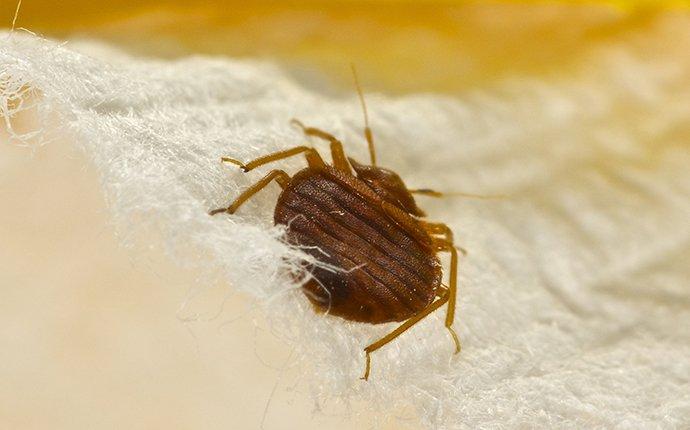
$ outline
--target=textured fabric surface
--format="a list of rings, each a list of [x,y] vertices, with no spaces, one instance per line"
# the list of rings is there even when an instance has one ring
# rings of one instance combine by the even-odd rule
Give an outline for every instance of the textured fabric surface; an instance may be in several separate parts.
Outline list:
[[[9,128],[18,112],[29,109],[43,127],[15,132],[15,142],[49,142],[55,133],[69,133],[100,171],[105,195],[125,243],[156,233],[173,259],[210,277],[223,276],[229,288],[252,296],[271,321],[276,334],[294,346],[293,358],[317,401],[362,400],[383,413],[411,404],[429,428],[563,427],[682,428],[690,425],[690,130],[690,27],[685,20],[663,19],[643,37],[595,49],[578,59],[567,76],[514,77],[499,85],[450,97],[423,94],[396,98],[369,96],[369,108],[381,164],[397,170],[410,186],[510,195],[503,201],[418,200],[431,219],[448,223],[469,255],[461,261],[458,312],[455,326],[463,343],[463,353],[455,357],[440,311],[373,356],[371,381],[361,382],[365,345],[390,331],[395,325],[368,326],[313,314],[301,292],[282,274],[301,254],[278,241],[281,231],[270,224],[278,187],[265,190],[233,216],[208,217],[207,210],[223,205],[273,166],[246,174],[218,161],[223,155],[246,160],[304,143],[304,137],[287,122],[294,117],[333,132],[356,159],[367,160],[356,97],[337,99],[300,85],[273,64],[218,58],[189,58],[173,61],[133,58],[106,46],[81,42],[64,46],[24,34],[0,35],[0,110]],[[292,173],[305,163],[298,158],[279,163]],[[665,44],[671,31],[676,44]]]

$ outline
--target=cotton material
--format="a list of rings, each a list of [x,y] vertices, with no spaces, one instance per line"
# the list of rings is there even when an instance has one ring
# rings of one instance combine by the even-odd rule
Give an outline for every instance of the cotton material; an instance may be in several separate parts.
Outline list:
[[[690,27],[669,19],[641,41],[630,40],[597,48],[577,59],[569,76],[515,76],[497,85],[452,96],[422,94],[394,97],[367,95],[380,164],[399,172],[409,187],[508,195],[507,200],[417,199],[433,221],[447,222],[469,255],[460,261],[456,328],[464,349],[454,357],[452,342],[443,326],[444,307],[394,342],[372,354],[372,374],[369,382],[359,381],[364,368],[363,347],[391,331],[397,324],[371,326],[315,314],[288,274],[303,255],[280,241],[282,228],[272,226],[272,212],[279,190],[274,186],[264,190],[232,216],[207,216],[208,210],[223,206],[277,165],[292,174],[306,164],[300,156],[244,174],[236,166],[220,164],[221,155],[245,160],[306,143],[302,133],[288,124],[291,117],[332,132],[344,142],[348,154],[363,162],[369,157],[362,134],[362,114],[354,93],[341,98],[294,81],[290,74],[272,63],[215,57],[192,57],[169,61],[133,57],[110,46],[85,41],[62,44],[18,32],[0,35],[0,111],[17,144],[49,144],[55,135],[67,133],[99,170],[104,193],[124,244],[156,236],[173,260],[211,278],[221,275],[230,289],[254,298],[276,334],[291,344],[293,358],[316,401],[362,402],[383,414],[411,404],[426,428],[682,428],[690,426],[690,152],[690,56]],[[14,130],[12,117],[30,110],[40,124],[32,130]],[[327,155],[327,146],[315,140],[312,144]],[[662,44],[673,30],[675,45]]]

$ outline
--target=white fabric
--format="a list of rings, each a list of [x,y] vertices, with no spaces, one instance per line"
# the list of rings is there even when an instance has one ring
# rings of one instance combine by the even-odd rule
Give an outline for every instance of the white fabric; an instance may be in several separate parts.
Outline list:
[[[49,141],[53,133],[70,133],[101,172],[104,192],[125,242],[157,232],[172,258],[209,276],[221,274],[232,289],[255,297],[277,333],[295,346],[293,355],[316,399],[362,400],[383,414],[411,403],[428,428],[603,427],[634,428],[689,428],[690,422],[690,58],[690,26],[670,20],[660,23],[643,37],[595,49],[575,60],[567,75],[513,78],[495,87],[450,97],[420,94],[397,98],[368,95],[369,108],[381,164],[397,170],[411,187],[511,195],[505,201],[437,200],[418,198],[433,220],[448,222],[470,255],[460,262],[460,290],[455,327],[463,343],[463,353],[453,357],[451,340],[443,327],[443,309],[373,356],[371,381],[359,381],[364,365],[363,346],[389,332],[395,325],[371,326],[315,315],[302,295],[281,272],[301,255],[278,241],[282,230],[272,227],[272,211],[278,191],[275,185],[255,197],[234,216],[208,217],[207,210],[224,205],[273,166],[247,174],[218,161],[223,154],[245,160],[304,143],[302,135],[287,123],[292,116],[335,133],[354,157],[366,161],[366,146],[361,135],[361,113],[354,93],[341,100],[301,86],[272,64],[223,58],[189,58],[173,61],[134,58],[107,46],[81,42],[61,45],[24,34],[0,35],[0,112],[8,123],[17,110],[35,108],[42,127],[34,134],[16,134],[16,141]],[[298,156],[278,164],[292,173],[305,163]],[[21,92],[37,96],[20,106],[16,97]],[[675,44],[666,45],[671,30]]]

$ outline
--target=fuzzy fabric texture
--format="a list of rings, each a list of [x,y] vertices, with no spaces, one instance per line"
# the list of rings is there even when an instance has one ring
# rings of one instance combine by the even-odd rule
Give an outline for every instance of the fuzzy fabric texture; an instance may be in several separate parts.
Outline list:
[[[511,196],[499,201],[417,199],[431,219],[448,223],[469,255],[460,261],[460,289],[455,326],[464,346],[461,354],[454,356],[452,342],[443,327],[443,308],[373,356],[371,381],[360,381],[364,363],[363,347],[392,330],[396,324],[372,326],[315,314],[286,273],[303,255],[280,242],[282,230],[271,225],[278,187],[265,189],[233,216],[208,217],[207,210],[223,206],[273,166],[246,174],[218,160],[224,155],[246,160],[305,143],[303,135],[288,124],[291,117],[332,132],[344,141],[350,156],[367,161],[366,145],[361,133],[361,113],[355,94],[341,100],[300,84],[271,63],[199,57],[167,61],[132,57],[107,46],[85,42],[63,45],[18,32],[0,35],[0,111],[16,142],[49,142],[55,133],[69,133],[99,170],[109,207],[125,242],[156,233],[172,258],[208,277],[223,276],[230,290],[254,296],[278,335],[294,346],[293,357],[316,400],[366,401],[371,408],[385,413],[412,404],[427,428],[688,428],[690,422],[690,72],[690,25],[672,19],[662,21],[643,38],[595,48],[576,60],[568,75],[514,77],[494,87],[456,95],[367,96],[380,164],[397,170],[410,186]],[[13,128],[13,118],[30,111],[42,127],[21,131]],[[305,165],[301,156],[279,163],[291,173]],[[676,44],[666,44],[671,31]]]

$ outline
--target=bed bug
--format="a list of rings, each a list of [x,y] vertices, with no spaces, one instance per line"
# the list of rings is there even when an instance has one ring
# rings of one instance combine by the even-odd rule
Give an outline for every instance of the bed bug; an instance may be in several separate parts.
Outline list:
[[[439,196],[443,194],[427,189],[408,189],[397,173],[377,166],[373,135],[370,128],[365,101],[354,69],[355,83],[364,115],[364,136],[368,144],[371,165],[361,164],[345,155],[341,141],[323,130],[306,126],[298,120],[291,120],[307,136],[322,139],[330,144],[332,164],[326,163],[315,148],[300,146],[266,155],[246,163],[224,156],[221,161],[237,164],[245,173],[266,164],[301,154],[306,158],[307,166],[292,176],[280,169],[272,170],[260,180],[246,190],[227,207],[213,210],[209,214],[234,213],[246,201],[274,180],[282,189],[274,210],[274,223],[287,226],[284,239],[290,244],[299,247],[319,261],[345,270],[328,270],[319,266],[311,268],[311,277],[303,286],[302,290],[317,310],[352,321],[375,324],[397,321],[403,323],[387,335],[365,347],[366,365],[363,379],[368,380],[371,364],[371,353],[384,346],[446,303],[445,325],[454,342],[456,354],[460,351],[460,342],[452,327],[456,305],[458,250],[453,243],[453,233],[446,224],[424,220],[425,214],[417,205],[412,194]],[[438,257],[439,252],[450,252],[450,270],[448,286],[442,284],[442,266]]]

